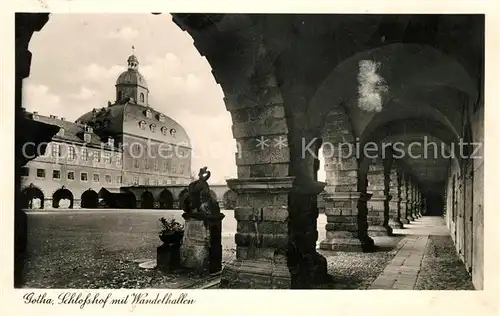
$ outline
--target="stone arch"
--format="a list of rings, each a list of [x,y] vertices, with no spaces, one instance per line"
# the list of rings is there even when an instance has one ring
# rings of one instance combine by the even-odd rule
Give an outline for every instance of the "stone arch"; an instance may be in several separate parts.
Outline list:
[[[52,203],[54,208],[59,208],[61,200],[65,200],[63,199],[69,200],[69,204],[68,208],[72,209],[73,207],[74,201],[74,197],[71,191],[63,186],[63,187],[55,191],[52,196]]]
[[[185,201],[186,198],[188,193],[188,189],[186,188],[182,190],[181,191],[178,196],[179,209],[183,209]]]
[[[232,190],[227,190],[223,195],[223,205],[224,209],[230,209],[230,210],[235,208],[237,204],[237,193]]]
[[[99,202],[99,197],[97,192],[91,189],[87,189],[89,190],[84,191],[81,196],[81,208],[98,208]]]
[[[44,207],[45,197],[43,191],[39,188],[35,186],[31,183],[30,185],[22,190],[22,207],[30,209],[37,208],[43,209]]]
[[[140,199],[141,201],[141,208],[146,209],[153,209],[154,207],[154,202],[155,202],[153,194],[149,190],[145,190],[141,195]]]
[[[382,109],[387,101],[404,95],[412,90],[427,90],[431,87],[449,87],[470,96],[471,100],[475,100],[478,93],[476,86],[466,70],[459,63],[440,51],[430,46],[417,44],[405,44],[399,43],[382,46],[355,54],[338,64],[323,81],[316,91],[309,104],[308,113],[311,113],[310,121],[324,121],[326,115],[330,110],[332,104],[346,104],[346,112],[356,123],[353,127],[355,133],[359,135],[376,111],[370,112],[364,111],[357,106],[358,88],[358,72],[359,62],[363,60],[369,60],[380,63],[379,74],[385,81],[389,91],[382,98]],[[402,58],[406,62],[401,62]]]
[[[165,209],[173,209],[174,199],[173,194],[167,189],[165,189],[161,191],[159,197],[160,208]]]

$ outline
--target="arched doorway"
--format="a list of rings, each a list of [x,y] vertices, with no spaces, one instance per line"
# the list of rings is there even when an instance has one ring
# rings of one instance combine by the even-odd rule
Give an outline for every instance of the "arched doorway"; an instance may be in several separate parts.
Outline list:
[[[89,189],[82,193],[81,198],[81,208],[97,208],[99,200],[98,193],[91,189]]]
[[[37,187],[32,184],[29,187],[25,188],[22,192],[23,197],[22,200],[22,206],[23,208],[32,209],[43,209],[44,207],[44,195],[42,191]]]
[[[231,210],[233,210],[236,206],[236,200],[237,196],[235,192],[231,190],[229,190],[225,192],[223,196],[223,205],[224,209]]]
[[[184,207],[185,200],[187,196],[188,192],[188,190],[187,189],[183,189],[179,194],[178,197],[178,201],[179,205],[178,206],[179,209],[183,209]]]
[[[52,203],[54,208],[73,208],[74,198],[72,192],[64,187],[61,188],[54,192],[52,199],[53,199]]]
[[[165,209],[173,209],[173,196],[171,192],[169,190],[165,189],[160,193],[160,208]]]
[[[144,209],[153,209],[154,207],[154,198],[153,194],[149,191],[147,191],[147,190],[143,192],[141,196],[141,207]]]

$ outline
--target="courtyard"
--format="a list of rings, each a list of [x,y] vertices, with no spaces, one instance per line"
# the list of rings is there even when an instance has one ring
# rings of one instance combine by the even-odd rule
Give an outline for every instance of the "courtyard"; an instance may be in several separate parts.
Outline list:
[[[162,244],[157,235],[160,229],[159,217],[173,218],[183,223],[181,210],[118,210],[114,209],[84,210],[60,210],[54,211],[28,211],[28,247],[24,270],[24,288],[82,288],[86,289],[153,288],[199,288],[203,283],[200,277],[184,271],[164,273],[156,269],[141,269],[138,264],[156,258],[156,248]],[[407,229],[396,230],[393,237],[374,237],[377,248],[375,252],[368,253],[354,252],[337,252],[318,250],[327,260],[328,272],[331,279],[320,288],[329,289],[358,289],[397,288],[402,283],[396,279],[406,280],[404,285],[413,289],[438,290],[473,289],[470,277],[457,255],[442,217],[424,217],[409,225]],[[238,227],[232,210],[223,210],[225,216],[222,229],[223,265],[237,258],[234,237]],[[326,215],[321,214],[318,219],[319,243],[325,236]],[[406,269],[411,260],[416,260],[416,268]],[[411,254],[406,264],[402,256],[407,253]]]

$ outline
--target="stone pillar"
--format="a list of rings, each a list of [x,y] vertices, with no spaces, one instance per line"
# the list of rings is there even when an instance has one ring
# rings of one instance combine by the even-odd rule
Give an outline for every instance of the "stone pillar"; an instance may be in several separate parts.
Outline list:
[[[180,251],[180,262],[181,266],[191,269],[202,275],[221,271],[222,267],[222,238],[221,240],[222,221],[224,214],[220,213],[216,214],[196,213],[184,213],[183,216],[185,220],[185,231],[182,245]]]
[[[371,197],[366,193],[357,192],[357,176],[358,174],[356,157],[345,158],[341,158],[349,155],[340,155],[326,161],[327,181],[330,181],[325,198],[325,213],[327,217],[326,232],[326,238],[320,244],[320,249],[338,251],[370,251],[374,249],[374,243],[367,233],[368,224],[366,219],[367,213],[366,203]]]
[[[367,177],[368,183],[368,193],[372,195],[368,203],[368,212],[367,216],[368,228],[368,236],[385,236],[392,235],[392,228],[388,225],[389,217],[385,209],[387,197],[385,187],[385,181],[384,168],[381,163],[370,164]]]
[[[398,182],[400,190],[400,198],[399,202],[400,208],[400,219],[403,224],[409,224],[409,221],[407,215],[407,177],[405,173],[400,171],[399,175]]]
[[[413,182],[411,177],[409,177],[407,183],[407,215],[406,213],[407,218],[410,222],[415,220],[415,219],[412,214],[413,213],[414,201],[414,193],[413,186],[414,188]]]
[[[401,221],[401,194],[400,187],[398,184],[400,180],[398,173],[394,166],[390,168],[390,172],[387,176],[388,185],[389,187],[388,196],[389,218],[389,226],[394,229],[399,229],[403,228],[403,224]]]
[[[417,185],[415,185],[414,188],[414,202],[413,213],[413,217],[416,219],[420,217],[419,214],[418,210],[419,210],[419,190]]]
[[[224,266],[221,277],[221,288],[284,289],[291,288],[291,275],[287,263],[287,255],[289,244],[289,194],[293,187],[294,177],[255,177],[257,178],[235,179],[227,180],[228,187],[237,193],[237,202],[234,211],[234,215],[237,222],[237,232],[235,236],[236,248],[236,260]]]

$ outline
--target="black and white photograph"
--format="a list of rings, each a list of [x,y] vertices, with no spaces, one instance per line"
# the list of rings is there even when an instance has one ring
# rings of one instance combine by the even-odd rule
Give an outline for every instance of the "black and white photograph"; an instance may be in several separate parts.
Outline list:
[[[12,287],[27,294],[19,298],[25,304],[45,302],[44,290],[60,289],[53,301],[89,305],[89,298],[69,290],[145,290],[128,299],[140,304],[195,304],[190,290],[316,290],[378,290],[484,291],[487,278],[485,272],[485,169],[485,67],[486,15],[477,13],[278,13],[122,12],[50,12],[50,6],[43,12],[13,12],[15,25],[15,78],[13,96],[14,162],[5,169],[13,169],[13,258]],[[113,304],[102,295],[92,303]]]

